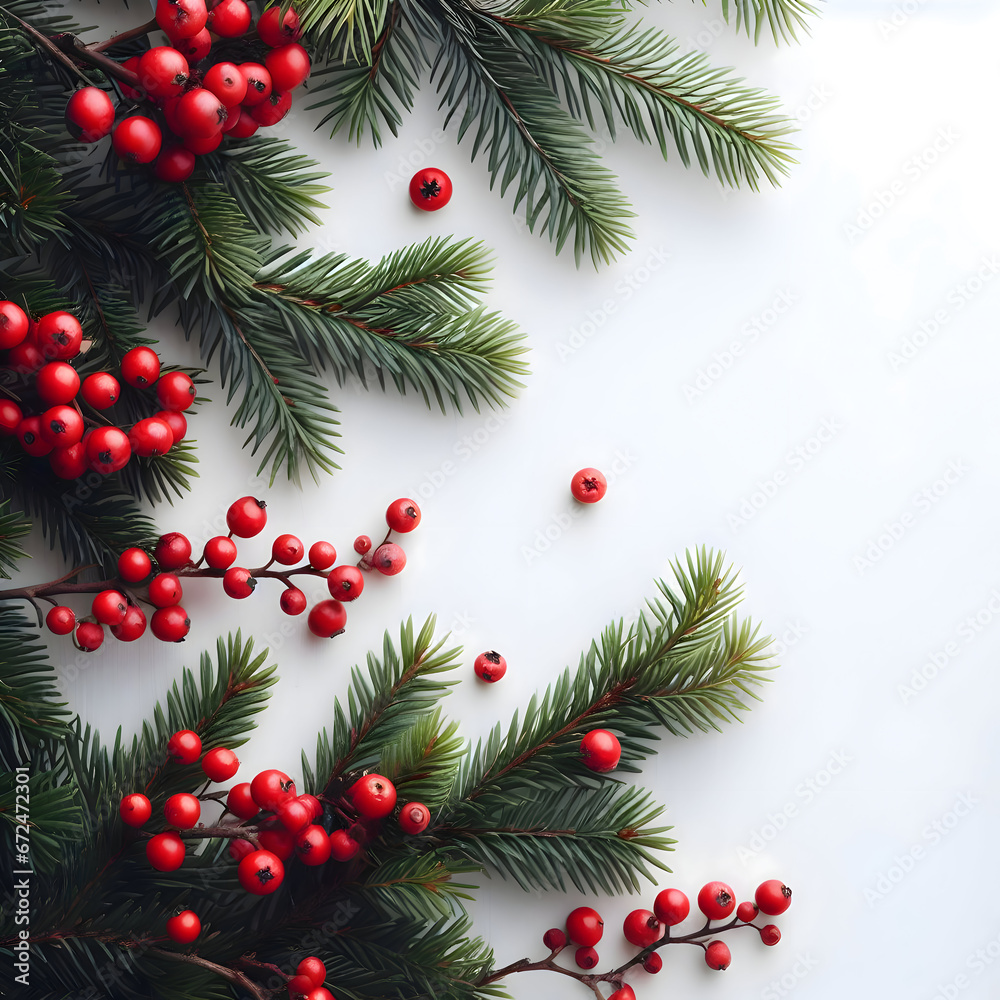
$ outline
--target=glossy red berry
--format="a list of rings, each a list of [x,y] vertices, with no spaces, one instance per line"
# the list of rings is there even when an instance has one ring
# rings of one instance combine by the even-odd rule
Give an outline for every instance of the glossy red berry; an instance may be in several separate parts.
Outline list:
[[[279,606],[282,612],[290,616],[297,616],[304,612],[308,604],[307,598],[303,591],[293,586],[284,588],[279,598]]]
[[[641,909],[637,909],[630,912],[626,917],[623,923],[623,934],[628,942],[640,948],[645,948],[651,945],[661,938],[663,934],[663,927],[652,911]]]
[[[323,987],[317,987],[305,996],[305,1000],[336,1000],[331,993]]]
[[[0,399],[0,434],[7,436],[15,435],[21,422],[24,418],[23,413],[19,406],[11,400],[7,399]]]
[[[596,945],[601,939],[603,935],[604,923],[599,913],[592,908],[583,906],[575,909],[567,916],[566,928],[569,939],[578,945],[589,946]]]
[[[263,101],[255,105],[251,110],[254,120],[264,127],[270,127],[276,124],[286,116],[292,105],[292,94],[288,91],[279,91],[275,88],[270,95]]]
[[[748,901],[744,901],[739,904],[736,911],[736,916],[741,922],[748,923],[752,922],[758,914],[758,908],[755,903]]]
[[[411,835],[416,835],[423,832],[429,825],[431,816],[430,811],[425,805],[419,802],[410,802],[403,806],[399,815],[399,824],[404,833]]]
[[[271,94],[273,87],[271,76],[266,67],[258,63],[246,62],[239,65],[240,71],[247,81],[247,91],[242,103],[244,108],[251,108],[267,99]]]
[[[386,512],[386,521],[390,529],[402,533],[410,532],[419,525],[421,518],[421,512],[419,506],[412,500],[405,498],[401,498],[390,504]]]
[[[204,556],[206,564],[212,569],[223,570],[228,569],[237,558],[237,546],[229,537],[220,535],[209,539],[204,548]]]
[[[104,631],[101,625],[91,622],[84,621],[79,623],[76,629],[75,636],[76,644],[81,650],[88,651],[93,651],[100,647],[104,639]]]
[[[121,358],[121,374],[126,383],[134,387],[141,388],[155,384],[160,375],[160,361],[158,355],[150,347],[140,346],[131,349]]]
[[[646,972],[651,974],[655,974],[661,971],[663,964],[661,956],[656,952],[652,952],[643,959],[643,967]]]
[[[306,996],[316,987],[310,978],[302,975],[294,975],[286,984],[289,1000],[305,1000]]]
[[[506,672],[507,666],[505,658],[495,650],[491,650],[479,654],[474,662],[474,671],[479,678],[488,683],[493,683],[502,679]]]
[[[773,946],[780,942],[781,936],[780,929],[775,925],[769,924],[762,927],[759,932],[762,943],[767,946]]]
[[[353,546],[354,550],[360,555],[364,555],[370,551],[372,547],[372,541],[370,537],[366,535],[358,535],[354,541]]]
[[[551,928],[544,933],[543,938],[543,944],[553,952],[566,946],[568,939],[566,934],[561,928]]]
[[[698,893],[698,906],[702,913],[710,920],[720,920],[729,916],[735,908],[736,902],[732,888],[726,883],[719,881],[708,882]]]
[[[387,778],[378,774],[368,774],[357,780],[348,791],[348,797],[360,816],[365,819],[380,819],[390,814],[396,805],[397,794],[394,784]]]
[[[205,137],[197,137],[189,135],[184,136],[182,141],[186,149],[197,155],[205,155],[215,150],[220,146],[223,136],[222,130],[211,136]]]
[[[259,849],[251,843],[252,842],[239,838],[230,839],[229,852],[231,858],[238,862],[244,857]]]
[[[209,11],[207,28],[219,36],[226,38],[240,37],[246,33],[252,21],[252,14],[248,5],[244,0],[221,0],[218,4]]]
[[[68,480],[80,478],[89,468],[85,447],[81,441],[76,444],[67,447],[55,448],[49,453],[49,463],[54,474],[60,478]]]
[[[266,850],[260,850],[247,855],[239,862],[237,875],[241,885],[249,892],[255,895],[269,895],[280,887],[284,877],[284,865],[276,855]]]
[[[204,88],[196,88],[183,94],[175,107],[174,112],[181,136],[185,138],[207,139],[218,136],[226,119],[226,111],[225,106],[214,93]]]
[[[254,119],[251,112],[253,110],[245,107],[241,107],[236,121],[230,124],[228,120],[225,127],[225,133],[235,138],[247,138],[255,134],[261,125]]]
[[[117,155],[126,161],[143,164],[152,162],[159,153],[162,142],[162,132],[155,122],[145,116],[137,115],[126,118],[115,127],[112,136],[113,147]]]
[[[181,568],[187,565],[190,561],[192,549],[189,539],[183,534],[179,532],[172,532],[161,535],[154,550],[154,559],[162,570],[172,570]]]
[[[117,625],[125,618],[128,606],[127,600],[119,591],[108,589],[97,594],[93,599],[91,609],[93,615],[99,623],[107,625]]]
[[[585,735],[580,744],[580,751],[584,764],[588,769],[600,773],[609,772],[617,767],[621,757],[621,748],[619,740],[607,730],[599,729],[591,731]]]
[[[705,952],[705,960],[707,965],[712,969],[721,971],[727,969],[731,962],[731,952],[727,945],[722,940],[716,940],[709,943]]]
[[[755,893],[755,900],[758,907],[763,913],[773,916],[782,914],[788,909],[791,903],[792,890],[777,879],[770,879],[758,886]]]
[[[348,861],[355,857],[360,851],[360,844],[343,829],[334,829],[329,836],[332,856],[334,860],[342,862]]]
[[[274,811],[284,802],[296,796],[295,783],[288,775],[278,769],[266,769],[255,776],[251,782],[251,793],[254,800],[261,809],[269,811]]]
[[[161,150],[154,164],[154,174],[159,180],[169,183],[180,183],[186,180],[193,174],[196,164],[196,156],[191,150],[179,145],[172,145]]]
[[[118,624],[110,627],[111,632],[117,640],[125,642],[135,641],[145,633],[147,625],[147,619],[141,608],[137,605],[129,605],[125,618]]]
[[[177,371],[173,371],[162,374],[156,384],[156,394],[161,407],[167,410],[183,411],[189,408],[196,398],[196,389],[191,378],[183,372]]]
[[[176,444],[183,440],[187,433],[187,421],[183,413],[177,411],[161,410],[154,415],[164,421],[170,428],[173,435],[174,444]]]
[[[654,914],[660,922],[668,926],[673,926],[680,923],[687,918],[690,911],[690,902],[686,894],[677,888],[668,888],[658,893],[654,902]]]
[[[188,38],[196,34],[206,27],[208,16],[208,11],[204,0],[158,0],[155,9],[155,17],[158,25],[172,41]]]
[[[246,496],[234,502],[227,511],[227,525],[232,533],[237,536],[246,538],[255,536],[261,532],[265,526],[267,520],[266,503],[251,496]]]
[[[309,793],[305,793],[298,796],[299,801],[303,802],[310,810],[310,815],[313,820],[318,819],[323,813],[323,806],[319,799]]]
[[[272,79],[273,90],[285,92],[293,90],[300,85],[309,77],[311,66],[309,55],[303,47],[294,41],[271,49],[267,54],[264,63]]]
[[[203,770],[208,778],[215,782],[225,781],[233,777],[239,769],[240,762],[233,751],[227,748],[219,747],[208,751],[204,756],[201,763]]]
[[[112,407],[120,396],[120,385],[117,379],[108,372],[97,372],[86,377],[81,386],[81,393],[85,402],[96,409],[103,410]]]
[[[188,944],[194,941],[201,933],[201,922],[198,916],[191,910],[185,910],[167,920],[166,927],[167,935],[176,943]]]
[[[294,566],[305,555],[306,547],[302,544],[302,540],[294,535],[279,535],[271,544],[271,558],[283,566]]]
[[[201,755],[202,747],[202,742],[198,734],[191,730],[181,730],[174,733],[167,742],[167,753],[178,762],[185,765],[195,763]]]
[[[173,45],[188,61],[190,65],[195,65],[208,55],[212,47],[212,37],[207,27],[187,38],[173,40]]]
[[[412,176],[409,186],[409,193],[411,200],[416,207],[425,211],[435,211],[443,207],[450,201],[452,194],[452,182],[445,172],[436,168],[424,168]]]
[[[152,867],[158,871],[165,872],[177,870],[183,862],[185,854],[185,844],[181,837],[174,831],[167,831],[154,836],[147,841],[146,848],[147,859]]]
[[[83,337],[82,325],[71,313],[63,311],[55,311],[44,315],[39,319],[34,334],[35,344],[46,360],[68,360],[80,353]]]
[[[308,553],[310,565],[315,569],[324,570],[329,568],[335,563],[337,555],[336,550],[332,544],[326,541],[317,541],[310,548]]]
[[[40,432],[48,444],[54,448],[61,448],[70,447],[80,442],[83,437],[85,428],[83,419],[78,410],[68,404],[59,404],[49,408],[41,415],[40,426]]]
[[[273,853],[284,862],[294,855],[295,839],[294,833],[279,825],[265,828],[258,833],[258,840],[260,847]]]
[[[81,387],[81,380],[75,369],[67,363],[62,361],[54,361],[46,364],[39,370],[36,376],[36,389],[42,400],[50,405],[67,404],[74,400]]]
[[[184,55],[172,46],[154,46],[141,55],[135,70],[141,85],[152,98],[163,99],[178,96],[183,92],[188,80],[190,71],[188,62]]]
[[[158,417],[149,417],[140,420],[134,424],[128,435],[132,452],[141,457],[155,457],[165,454],[174,445],[173,434],[168,424]]]
[[[321,826],[313,824],[307,826],[296,834],[295,851],[300,860],[308,866],[317,866],[325,863],[331,856],[332,850],[329,836]]]
[[[133,793],[123,797],[120,804],[119,811],[122,822],[131,827],[137,828],[142,826],[150,819],[152,812],[152,806],[150,800],[144,795],[140,793]]]
[[[182,642],[190,630],[191,623],[184,608],[180,604],[156,610],[150,618],[150,630],[157,639],[167,642]]]
[[[180,579],[174,573],[159,573],[149,582],[148,589],[149,601],[157,608],[163,608],[178,604],[184,595]]]
[[[607,482],[605,477],[599,470],[592,468],[586,468],[578,471],[571,480],[571,491],[575,499],[583,503],[594,503],[602,499],[607,490]]]
[[[299,17],[293,8],[289,8],[282,17],[281,12],[281,4],[270,7],[264,11],[258,19],[256,27],[257,34],[265,44],[271,47],[277,47],[297,40],[301,35]]]
[[[636,995],[632,987],[627,984],[622,984],[620,988],[614,991],[608,998],[608,1000],[636,1000]]]
[[[585,946],[577,949],[574,956],[576,963],[580,968],[587,969],[592,969],[599,963],[599,956],[596,950],[590,946]]]
[[[332,569],[327,579],[328,588],[332,596],[342,601],[353,601],[362,593],[364,586],[364,575],[356,566],[343,565]]]
[[[226,808],[240,819],[252,819],[261,809],[254,800],[251,793],[251,782],[241,782],[231,788],[227,795],[226,802]]]
[[[300,961],[296,969],[296,974],[304,976],[310,980],[315,988],[323,985],[327,976],[327,971],[324,963],[318,958],[314,956],[308,956]]]
[[[288,830],[294,833],[302,829],[310,823],[313,817],[311,808],[297,797],[283,801],[276,811],[276,816],[279,822]]]
[[[257,582],[248,569],[241,567],[232,567],[225,572],[223,579],[223,587],[226,594],[235,599],[245,599],[253,593]]]
[[[54,606],[46,614],[46,625],[53,634],[60,635],[66,635],[74,630],[76,623],[75,614],[71,608],[64,606]]]
[[[117,561],[117,568],[119,576],[123,581],[130,583],[138,583],[146,579],[152,571],[152,562],[148,554],[143,550],[137,547],[131,547],[122,552]]]
[[[396,575],[402,571],[406,563],[405,553],[399,545],[391,542],[387,542],[380,545],[374,552],[369,560],[372,566],[381,573],[388,576]]]
[[[342,632],[346,626],[347,616],[346,610],[341,602],[334,600],[324,600],[315,605],[309,612],[307,623],[309,630],[315,635],[321,638],[331,638]]]
[[[21,344],[27,336],[30,328],[30,320],[22,308],[10,300],[0,300],[0,349],[6,350]]]
[[[199,800],[191,793],[179,793],[169,797],[166,801],[164,807],[164,816],[168,825],[180,829],[190,829],[194,827],[200,818],[201,809]]]
[[[43,435],[41,430],[42,424],[40,416],[35,415],[23,418],[18,426],[16,433],[22,448],[26,453],[34,457],[41,457],[48,454],[52,450],[52,446]]]

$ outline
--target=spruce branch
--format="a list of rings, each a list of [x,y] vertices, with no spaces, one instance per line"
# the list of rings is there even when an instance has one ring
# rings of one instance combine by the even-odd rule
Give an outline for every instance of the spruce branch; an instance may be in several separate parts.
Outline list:
[[[753,39],[756,44],[759,40],[765,23],[770,29],[773,40],[776,44],[781,41],[788,42],[796,40],[796,30],[800,28],[808,32],[809,24],[807,17],[818,16],[819,12],[818,8],[802,0],[721,0],[723,16],[728,24],[731,18],[730,5],[734,8],[737,31],[742,26],[748,37],[753,23]]]

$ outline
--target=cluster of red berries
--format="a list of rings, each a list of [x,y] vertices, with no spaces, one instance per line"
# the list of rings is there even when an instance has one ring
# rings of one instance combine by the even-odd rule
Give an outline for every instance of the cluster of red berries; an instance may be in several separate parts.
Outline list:
[[[227,512],[229,534],[210,537],[197,564],[192,562],[192,543],[179,531],[161,535],[151,556],[139,546],[126,549],[117,559],[118,579],[102,583],[91,604],[90,617],[79,621],[71,607],[54,602],[45,619],[48,629],[59,636],[74,632],[78,648],[92,652],[103,643],[105,625],[121,641],[135,641],[147,630],[147,620],[139,601],[143,601],[155,608],[148,623],[151,632],[161,641],[182,642],[190,628],[191,621],[182,605],[184,577],[221,577],[224,591],[230,598],[243,599],[253,594],[260,576],[279,579],[285,585],[278,604],[284,613],[294,616],[303,613],[309,603],[303,591],[290,582],[293,574],[325,578],[331,597],[315,604],[308,614],[308,627],[317,637],[330,638],[344,631],[348,615],[344,605],[360,596],[366,584],[362,570],[375,570],[387,576],[397,575],[406,565],[405,553],[399,545],[388,540],[392,532],[409,533],[421,522],[421,511],[414,501],[404,498],[392,502],[385,513],[389,530],[384,541],[374,549],[369,535],[357,536],[353,547],[362,557],[357,565],[336,565],[337,551],[329,541],[321,540],[311,544],[307,555],[303,542],[293,534],[280,534],[271,545],[271,560],[257,571],[234,565],[239,552],[234,538],[254,538],[267,524],[266,502],[248,495],[232,503]],[[272,570],[275,563],[288,569]],[[63,587],[60,593],[76,592]],[[295,566],[305,557],[309,562]]]
[[[138,421],[127,429],[84,416],[80,400],[94,411],[108,411],[121,396],[120,380],[107,371],[94,372],[82,379],[71,361],[81,355],[84,334],[77,318],[65,311],[50,312],[33,320],[15,302],[0,300],[0,350],[7,351],[3,366],[14,371],[25,381],[17,402],[11,398],[0,398],[0,434],[16,437],[25,452],[34,457],[47,456],[54,475],[64,479],[77,479],[89,469],[105,475],[122,470],[133,454],[148,458],[163,454],[187,434],[187,422],[183,412],[194,402],[196,391],[191,378],[179,370],[160,375],[160,359],[150,347],[135,347],[122,357],[120,377],[135,388],[154,387],[161,411]]]
[[[197,155],[210,153],[220,145],[225,135],[241,138],[252,136],[259,128],[276,125],[290,110],[293,90],[307,80],[312,66],[307,51],[297,42],[301,34],[298,15],[290,7],[282,17],[280,5],[267,8],[256,21],[256,37],[246,38],[247,62],[207,61],[215,39],[243,39],[254,20],[245,0],[221,0],[209,9],[204,0],[157,0],[155,20],[171,42],[124,61],[122,77],[135,83],[121,86],[124,95],[132,105],[126,110],[135,111],[134,102],[143,102],[142,113],[127,114],[116,123],[117,111],[109,95],[99,87],[85,87],[72,94],[65,113],[70,133],[83,142],[96,142],[110,133],[115,152],[126,161],[141,164],[153,163],[153,171],[160,180],[180,183],[193,173]]]
[[[732,888],[721,881],[708,882],[698,893],[697,904],[707,921],[701,929],[682,936],[672,936],[670,929],[683,922],[690,913],[690,900],[684,892],[675,888],[665,889],[656,896],[652,910],[638,909],[631,911],[623,921],[623,935],[629,943],[641,949],[641,963],[646,972],[658,973],[663,963],[657,949],[671,943],[694,943],[703,946],[706,964],[714,970],[725,970],[731,962],[731,952],[725,942],[717,939],[705,942],[701,939],[738,926],[753,926],[766,946],[776,945],[782,935],[775,924],[759,926],[752,923],[760,913],[772,916],[784,913],[791,904],[791,890],[778,879],[770,879],[757,886],[754,900],[737,904]],[[548,929],[542,940],[554,957],[571,943],[577,946],[574,959],[579,968],[591,970],[599,963],[599,956],[595,948],[604,935],[604,920],[594,908],[583,906],[573,910],[567,917],[565,927]],[[635,1000],[635,991],[616,976],[620,986],[607,1000]],[[736,911],[731,922],[721,927],[712,927],[712,921],[726,920]],[[638,958],[628,965],[638,964]]]

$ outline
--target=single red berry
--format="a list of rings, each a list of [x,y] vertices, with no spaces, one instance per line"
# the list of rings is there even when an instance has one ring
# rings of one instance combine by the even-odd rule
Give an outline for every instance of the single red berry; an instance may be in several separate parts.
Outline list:
[[[727,945],[722,940],[714,940],[706,947],[705,956],[706,963],[712,969],[721,971],[726,969],[731,962],[731,952]]]
[[[7,399],[0,399],[0,434],[7,436],[15,435],[20,424],[24,418],[23,413],[19,406],[11,400]]]
[[[329,836],[331,849],[331,856],[337,861],[343,862],[348,861],[355,857],[360,852],[360,844],[343,829],[332,830]]]
[[[82,476],[89,467],[86,455],[86,448],[82,441],[67,447],[58,447],[53,449],[48,456],[51,469],[57,477],[68,480],[76,479]]]
[[[297,616],[304,612],[308,603],[306,596],[303,591],[293,586],[289,586],[284,589],[279,598],[279,606],[283,613],[292,616]]]
[[[389,779],[379,774],[367,774],[355,782],[348,791],[348,797],[361,817],[365,819],[378,819],[387,816],[395,807],[397,796],[395,787]]]
[[[180,183],[186,180],[193,174],[196,164],[196,156],[191,150],[179,145],[172,145],[161,150],[154,164],[154,174],[159,180],[169,183]]]
[[[131,547],[122,552],[117,561],[118,576],[124,581],[130,583],[138,583],[146,579],[152,571],[152,561],[145,551],[137,547]]]
[[[191,623],[184,608],[180,604],[156,610],[150,618],[150,630],[157,639],[167,642],[182,642],[190,630]]]
[[[304,557],[305,549],[304,544],[297,536],[290,534],[282,534],[277,537],[272,544],[272,558],[277,562],[283,565],[295,565]]]
[[[276,124],[286,116],[292,104],[292,94],[288,91],[281,91],[274,89],[266,99],[252,107],[251,112],[253,119],[264,127],[270,127]]]
[[[297,797],[302,802],[310,809],[311,818],[314,820],[323,815],[323,806],[319,799],[309,793],[305,793]]]
[[[238,862],[244,857],[258,849],[249,841],[240,838],[230,839],[229,851],[230,857]]]
[[[54,361],[46,364],[39,370],[36,376],[36,389],[42,400],[50,405],[67,404],[74,400],[81,387],[81,380],[79,375],[73,367],[64,361]]]
[[[270,96],[273,86],[270,74],[266,67],[258,63],[246,62],[239,65],[239,70],[246,80],[248,85],[246,94],[242,102],[243,108],[251,108],[264,101]]]
[[[117,379],[108,372],[97,372],[86,377],[81,386],[81,393],[86,403],[96,409],[101,410],[107,409],[114,405],[120,396],[120,385]]]
[[[690,911],[690,902],[686,894],[677,888],[668,888],[658,893],[654,902],[654,914],[660,922],[670,927],[680,923],[687,918]]]
[[[160,537],[154,550],[154,559],[162,570],[172,570],[181,568],[187,565],[190,561],[192,549],[189,539],[183,534],[179,532],[169,532]]]
[[[258,773],[251,781],[251,793],[254,800],[262,810],[275,811],[283,802],[296,796],[294,781],[285,773],[276,769],[268,769]]]
[[[122,120],[114,129],[112,135],[112,145],[117,155],[126,161],[143,164],[152,162],[159,153],[162,142],[162,133],[158,125],[150,119],[141,115],[135,115]]]
[[[280,826],[262,829],[258,834],[258,838],[261,848],[268,850],[285,862],[294,855],[295,843],[295,834]]]
[[[424,168],[412,176],[409,186],[409,193],[412,203],[418,208],[425,211],[435,211],[443,207],[450,201],[452,194],[452,182],[445,172],[436,168]]]
[[[30,328],[30,320],[22,308],[10,300],[0,300],[0,349],[6,350],[21,344],[27,336]]]
[[[122,358],[120,367],[122,378],[130,385],[137,388],[141,388],[155,384],[160,375],[160,361],[158,355],[151,348],[144,346],[139,346],[129,350]]]
[[[155,835],[147,841],[146,848],[147,859],[152,867],[157,871],[166,872],[177,870],[183,862],[185,854],[185,845],[183,840],[176,832],[171,830]]]
[[[593,968],[599,963],[599,956],[596,950],[592,946],[579,947],[574,955],[576,963],[580,968],[589,969]]]
[[[149,601],[157,608],[168,607],[179,603],[183,596],[183,592],[180,580],[174,573],[160,573],[149,582],[148,589]]]
[[[315,605],[309,612],[307,623],[309,630],[320,638],[331,638],[343,631],[346,625],[347,613],[342,603],[335,600],[324,600]]]
[[[281,10],[281,5],[275,5],[264,11],[258,19],[256,26],[257,34],[266,45],[273,48],[292,42],[297,41],[301,34],[299,17],[293,8],[289,8],[282,17]]]
[[[66,311],[55,311],[44,315],[39,319],[34,334],[35,344],[46,360],[68,360],[80,353],[83,337],[82,326],[75,316]]]
[[[781,936],[780,929],[775,925],[769,924],[762,927],[759,931],[762,943],[767,946],[773,946],[780,942]]]
[[[313,824],[307,826],[296,834],[295,851],[301,861],[308,866],[317,866],[325,863],[331,856],[332,849],[329,836],[321,826]]]
[[[592,468],[586,468],[578,471],[571,480],[571,491],[575,499],[583,503],[594,503],[602,499],[607,490],[607,482],[605,477],[599,470]]]
[[[32,340],[26,339],[8,351],[6,366],[12,369],[20,375],[29,375],[42,367],[46,359]]]
[[[164,815],[168,825],[180,829],[190,829],[194,827],[200,818],[201,809],[199,800],[193,795],[188,793],[179,793],[169,797],[166,801],[164,807]]]
[[[736,901],[732,888],[724,882],[714,881],[708,883],[701,888],[698,895],[698,907],[709,920],[719,920],[728,917],[733,911],[736,905]]]
[[[551,928],[544,933],[543,938],[543,944],[553,952],[566,946],[568,942],[567,936],[563,930],[559,928]]]
[[[207,752],[201,762],[202,768],[208,778],[215,782],[225,781],[233,777],[239,769],[240,762],[233,751],[227,748],[219,747]]]
[[[227,511],[227,524],[232,534],[245,538],[252,537],[260,533],[266,525],[267,518],[266,509],[266,503],[251,496],[246,496],[234,502]]]
[[[132,452],[141,457],[155,457],[165,454],[174,445],[173,434],[168,424],[164,421],[157,417],[149,417],[140,420],[134,424],[129,433],[129,439]]]
[[[620,988],[614,991],[608,998],[608,1000],[636,1000],[636,995],[632,987],[627,984],[622,984]]]
[[[132,793],[122,798],[119,809],[121,819],[126,825],[136,828],[140,827],[148,821],[152,813],[152,806],[150,800],[144,795],[140,793]]]
[[[114,636],[118,641],[129,642],[134,641],[142,636],[146,632],[147,622],[145,614],[138,605],[129,605],[126,615],[122,622],[109,628]]]
[[[308,54],[302,46],[294,41],[271,49],[267,54],[264,61],[266,67],[271,76],[273,89],[277,91],[290,91],[301,85],[310,75],[311,63]]]
[[[317,987],[308,994],[306,995],[305,1000],[336,1000],[331,993],[323,987]]]
[[[279,822],[288,830],[294,833],[301,830],[312,821],[311,808],[296,797],[283,802],[278,807],[275,814]]]
[[[202,747],[202,742],[198,734],[190,730],[181,730],[174,733],[167,742],[167,751],[170,756],[183,765],[188,765],[196,762],[201,755]]]
[[[46,410],[41,416],[40,431],[44,439],[54,448],[70,447],[78,443],[82,440],[85,428],[83,418],[77,409],[67,404],[58,404]]]
[[[755,894],[755,900],[758,907],[763,913],[773,916],[782,914],[790,907],[792,891],[778,879],[769,879],[757,887]]]
[[[419,525],[421,518],[421,511],[415,501],[405,498],[401,498],[391,503],[386,512],[386,521],[390,529],[402,533],[410,532]]]
[[[244,820],[253,818],[261,810],[252,797],[250,782],[240,782],[228,791],[226,802],[226,808],[237,817]]]
[[[232,567],[225,572],[223,579],[223,587],[227,595],[235,599],[244,599],[252,594],[256,586],[257,581],[248,570],[242,567]]]
[[[204,88],[197,88],[184,92],[173,111],[182,137],[206,140],[219,135],[226,118],[225,106],[214,93]]]
[[[93,615],[99,623],[107,625],[115,625],[124,620],[128,606],[128,601],[119,591],[108,589],[97,594],[93,599],[91,609]]]
[[[419,802],[409,802],[402,807],[399,817],[399,824],[404,833],[411,835],[416,835],[423,832],[429,824],[431,816],[430,811],[425,805]]]
[[[305,997],[316,987],[310,978],[302,975],[296,975],[287,981],[286,985],[288,992],[289,1000],[305,1000]]]
[[[259,124],[253,117],[251,113],[251,109],[244,107],[239,108],[239,114],[235,121],[230,125],[228,120],[224,127],[226,134],[230,135],[235,138],[247,138],[255,134],[259,128]]]
[[[167,935],[176,943],[188,944],[194,941],[201,933],[201,922],[198,916],[191,910],[185,910],[180,913],[168,919],[166,923]]]
[[[506,672],[507,667],[505,658],[495,650],[491,650],[479,654],[474,662],[474,670],[477,676],[485,682],[492,683],[501,680]]]
[[[613,770],[617,767],[621,757],[621,748],[619,740],[607,730],[599,729],[591,731],[585,735],[580,744],[580,750],[585,766],[592,771],[603,773]]]
[[[158,0],[155,10],[155,17],[158,25],[168,36],[173,41],[188,38],[196,34],[206,27],[208,16],[208,11],[204,0]]]
[[[566,929],[570,940],[579,945],[588,946],[596,945],[601,939],[603,935],[604,923],[599,913],[592,908],[583,906],[575,909],[567,916]]]
[[[141,56],[135,70],[140,84],[150,96],[156,99],[164,99],[181,95],[189,78],[190,70],[188,62],[184,55],[172,46],[153,46]]]
[[[318,957],[312,956],[308,956],[299,962],[295,974],[304,976],[311,980],[314,987],[322,986],[326,979],[327,975],[327,971],[325,965]]]
[[[183,440],[187,433],[187,421],[183,413],[177,411],[165,410],[161,410],[154,415],[167,423],[171,430],[174,442],[176,444]]]
[[[380,545],[371,556],[370,562],[373,567],[381,573],[388,576],[397,575],[405,567],[406,561],[405,553],[399,545],[391,542],[387,542]]]
[[[755,919],[759,911],[755,903],[748,901],[744,901],[739,904],[736,911],[737,918],[742,922],[749,923]]]
[[[366,535],[358,535],[354,541],[353,546],[354,550],[360,555],[364,555],[372,549],[372,541],[370,537]]]
[[[18,426],[16,433],[22,448],[26,453],[34,457],[41,457],[48,454],[52,450],[52,446],[41,433],[42,422],[40,416],[35,415],[23,418]]]
[[[173,371],[162,374],[156,385],[156,394],[161,407],[167,410],[183,411],[189,408],[196,398],[196,389],[191,378],[183,372],[177,371]]]
[[[623,924],[623,933],[628,942],[643,949],[650,946],[663,936],[663,927],[652,911],[641,909],[637,909],[630,912],[626,917]]]
[[[206,564],[212,569],[221,570],[228,569],[237,558],[237,547],[230,537],[220,535],[209,539],[204,548],[204,556]]]
[[[86,651],[93,651],[100,647],[104,639],[104,631],[101,625],[91,622],[84,621],[78,624],[75,635],[76,643],[81,650]]]
[[[276,855],[266,850],[258,850],[244,857],[238,864],[238,879],[245,890],[256,895],[269,895],[278,889],[284,879],[284,865]]]
[[[314,542],[309,547],[309,564],[314,569],[329,569],[337,560],[337,550],[328,542]]]
[[[212,38],[207,26],[188,38],[171,40],[173,45],[188,61],[190,65],[195,65],[208,55],[212,47]]]
[[[51,632],[57,635],[66,635],[74,630],[76,623],[75,614],[70,607],[62,606],[54,606],[48,612],[45,619],[46,625]]]
[[[248,5],[244,0],[222,0],[209,11],[207,27],[220,37],[229,38],[239,37],[245,34],[249,28],[252,21],[252,14]]]
[[[332,596],[343,601],[353,601],[362,593],[364,586],[364,575],[356,566],[343,565],[332,569],[327,579],[328,588]]]
[[[646,972],[651,974],[655,974],[662,970],[663,962],[661,956],[656,952],[652,952],[643,959],[643,967]]]

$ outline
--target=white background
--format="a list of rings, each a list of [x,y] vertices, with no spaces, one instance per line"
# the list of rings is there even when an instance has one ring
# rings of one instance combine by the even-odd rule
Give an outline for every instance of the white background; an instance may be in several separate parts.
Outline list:
[[[237,605],[209,580],[189,584],[192,635],[179,647],[146,640],[78,658],[65,639],[51,642],[71,706],[110,739],[117,724],[132,734],[183,667],[237,625],[274,652],[282,679],[252,741],[241,753],[247,774],[267,765],[297,773],[299,756],[346,688],[349,668],[405,617],[433,614],[467,651],[461,684],[445,705],[473,741],[560,672],[613,617],[631,617],[675,556],[698,544],[725,550],[747,585],[743,610],[777,638],[778,670],[744,723],[710,735],[665,740],[642,778],[664,803],[678,843],[660,883],[689,891],[720,877],[746,898],[762,878],[781,877],[795,890],[779,947],[767,950],[748,934],[732,934],[733,966],[722,976],[707,969],[695,949],[668,949],[662,974],[632,979],[638,996],[720,998],[995,997],[1000,978],[1000,915],[997,910],[996,661],[1000,634],[995,287],[1000,255],[995,136],[998,14],[986,1],[832,4],[797,46],[753,45],[708,8],[680,3],[643,10],[651,22],[775,94],[800,123],[798,164],[780,189],[734,193],[625,136],[604,154],[637,209],[634,251],[600,272],[561,257],[518,225],[467,149],[448,138],[423,159],[441,120],[427,88],[399,136],[378,149],[312,133],[316,118],[297,109],[286,133],[331,171],[329,209],[311,244],[371,259],[433,234],[477,237],[496,251],[490,302],[526,331],[532,372],[518,401],[497,418],[428,412],[419,399],[348,386],[334,393],[343,417],[343,471],[317,485],[265,487],[223,416],[223,392],[190,423],[201,457],[201,479],[180,505],[155,511],[161,529],[186,531],[197,547],[220,529],[228,502],[249,491],[268,500],[269,530],[244,548],[251,566],[280,531],[330,540],[345,554],[357,532],[379,533],[384,506],[397,495],[420,499],[425,520],[405,544],[410,562],[401,577],[370,579],[342,637],[325,644],[279,613],[276,587]],[[476,929],[495,945],[498,964],[543,953],[540,934],[588,897],[523,893],[495,879],[474,907]],[[456,193],[446,210],[428,216],[410,208],[404,187],[414,166],[434,164],[451,173]],[[620,468],[602,504],[575,511],[567,486],[576,468]],[[572,981],[539,972],[508,983],[518,1000],[590,996]],[[641,898],[598,901],[609,927],[601,969],[627,956],[616,927],[633,905],[650,905],[653,887]],[[497,647],[510,663],[506,680],[488,688],[471,677],[474,655]],[[196,353],[163,324],[164,356],[196,364]],[[24,579],[50,579],[60,565],[40,548]]]

